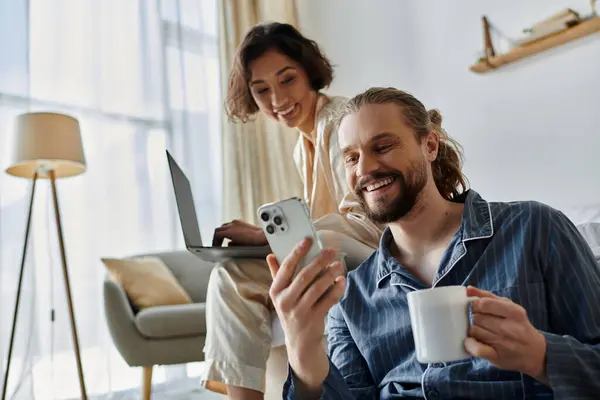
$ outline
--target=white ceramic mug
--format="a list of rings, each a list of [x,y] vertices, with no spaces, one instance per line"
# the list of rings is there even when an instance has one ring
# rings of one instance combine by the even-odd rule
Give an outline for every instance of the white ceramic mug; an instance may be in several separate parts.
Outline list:
[[[462,360],[471,357],[464,347],[464,341],[467,336],[469,325],[469,317],[468,313],[469,303],[478,297],[468,297],[466,293],[466,287],[460,286],[447,286],[420,290],[408,293],[408,302],[417,360],[421,363],[438,363]]]

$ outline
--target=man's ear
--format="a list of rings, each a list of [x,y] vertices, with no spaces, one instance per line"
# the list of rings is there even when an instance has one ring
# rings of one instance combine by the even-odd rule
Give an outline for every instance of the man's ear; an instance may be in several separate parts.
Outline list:
[[[434,131],[430,131],[423,141],[425,154],[429,162],[433,162],[437,157],[439,150],[439,136]]]

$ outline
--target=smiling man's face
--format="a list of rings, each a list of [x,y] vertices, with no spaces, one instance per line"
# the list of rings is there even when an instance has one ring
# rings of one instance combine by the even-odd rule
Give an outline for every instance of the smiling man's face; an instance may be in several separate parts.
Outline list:
[[[388,223],[397,221],[407,215],[414,207],[431,174],[428,154],[431,150],[431,143],[427,144],[430,138],[418,139],[410,126],[405,123],[400,106],[392,103],[364,105],[355,113],[345,116],[340,123],[339,132],[339,141],[343,154],[347,181],[362,203],[368,217],[378,223]],[[437,152],[437,142],[434,150]]]

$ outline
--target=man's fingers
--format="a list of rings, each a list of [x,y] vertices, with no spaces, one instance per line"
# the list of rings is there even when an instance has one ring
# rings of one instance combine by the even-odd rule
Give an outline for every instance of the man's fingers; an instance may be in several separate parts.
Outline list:
[[[341,263],[336,262],[323,269],[323,274],[315,276],[316,279],[310,281],[308,286],[299,297],[298,306],[299,307],[307,309],[313,307],[334,283],[335,279],[339,276],[342,269]],[[296,279],[300,277],[299,275]]]
[[[500,297],[488,291],[482,290],[472,286],[468,286],[467,289],[467,296],[471,297],[471,296],[483,298],[493,298],[500,299]]]
[[[472,311],[475,313],[487,314],[505,318],[517,317],[521,315],[520,308],[516,303],[504,301],[500,298],[491,298],[487,297],[476,300],[472,303]]]
[[[292,297],[296,298],[300,298],[302,295],[310,286],[321,273],[325,272],[326,268],[335,258],[335,250],[327,249],[320,252],[319,254],[310,264],[303,268],[293,280],[289,287]]]
[[[335,279],[334,284],[328,292],[324,295],[321,298],[318,302],[313,308],[313,313],[319,318],[324,318],[328,312],[334,305],[338,303],[343,296],[345,292],[346,284],[346,278],[343,276],[339,276]]]
[[[306,238],[296,246],[292,252],[280,263],[277,275],[274,280],[270,290],[276,294],[289,286],[297,266],[302,259],[308,252],[310,248],[311,242],[311,238]]]
[[[512,319],[503,318],[485,314],[474,313],[472,317],[473,321],[473,325],[479,326],[502,337],[519,340],[522,334],[521,324]]]
[[[275,278],[279,269],[279,264],[274,254],[269,254],[266,259],[268,265],[273,279]]]
[[[486,344],[480,342],[472,337],[468,337],[464,342],[464,346],[467,352],[473,356],[486,359],[489,361],[495,360],[498,355],[494,348]]]
[[[471,337],[482,343],[490,345],[499,342],[501,339],[501,337],[494,333],[480,326],[474,325],[469,326],[469,337]]]

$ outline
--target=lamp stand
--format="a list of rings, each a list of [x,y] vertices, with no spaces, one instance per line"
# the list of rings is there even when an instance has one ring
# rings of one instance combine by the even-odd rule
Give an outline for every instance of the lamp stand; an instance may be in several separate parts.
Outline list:
[[[72,338],[74,344],[81,395],[81,400],[87,400],[87,396],[84,379],[77,331],[71,294],[70,282],[68,273],[66,257],[58,200],[55,181],[55,172],[51,168],[48,172],[50,177],[59,243],[62,264],[62,268],[69,313]],[[33,184],[31,193],[24,245],[20,270],[15,308],[11,333],[7,365],[4,380],[2,396],[2,400],[6,399],[7,386],[16,329],[17,318],[22,286],[22,282],[27,251],[34,198],[36,183],[38,179],[38,173],[36,172],[33,179]]]
[[[62,263],[62,267],[69,312],[70,321],[73,343],[74,343],[78,374],[82,400],[87,400],[87,397],[85,385],[82,365],[79,344],[77,331],[74,314],[74,310],[72,301],[70,283],[67,266],[66,255],[62,230],[62,226],[60,217],[59,206],[55,181],[55,174],[54,170],[50,170],[49,172],[52,190],[55,213],[59,243]]]
[[[6,369],[4,376],[2,395],[2,400],[6,399],[7,388],[14,342],[16,332],[18,309],[20,301],[23,277],[30,230],[35,191],[38,175],[36,171],[33,178],[33,183],[30,197],[28,217],[27,220],[23,250],[19,275],[16,299],[9,345],[8,358]]]

